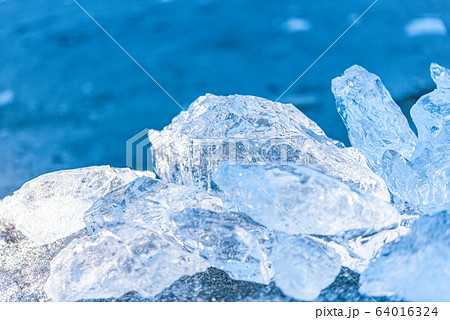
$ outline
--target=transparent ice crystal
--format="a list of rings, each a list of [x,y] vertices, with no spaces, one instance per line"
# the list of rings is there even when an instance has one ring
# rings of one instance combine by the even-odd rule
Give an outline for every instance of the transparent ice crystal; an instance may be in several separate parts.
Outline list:
[[[127,168],[122,169],[105,166],[100,166],[54,172],[40,176],[24,184],[21,189],[17,191],[11,196],[6,197],[3,201],[3,216],[12,222],[17,229],[37,244],[48,244],[74,233],[84,227],[84,213],[95,201],[111,191],[141,176],[147,175],[152,176],[151,172],[141,172],[133,171]]]
[[[143,297],[152,297],[184,275],[192,275],[198,272],[205,271],[209,265],[200,257],[185,250],[176,242],[153,231],[149,231],[137,237],[130,242],[124,241],[119,237],[107,231],[102,231],[91,236],[75,239],[52,260],[50,276],[45,285],[45,292],[53,301],[76,301],[82,299],[93,299],[113,297],[119,297],[130,291],[136,291]]]
[[[248,214],[251,218],[269,228],[290,234],[302,234],[335,235],[342,232],[357,229],[366,229],[377,230],[400,223],[401,218],[397,210],[386,202],[357,190],[352,190],[348,185],[312,169],[305,167],[288,165],[284,166],[270,165],[246,165],[232,166],[223,164],[216,169],[213,175],[213,180],[234,203],[239,210]]]
[[[410,203],[427,213],[435,213],[450,207],[450,164],[449,160],[450,139],[450,70],[433,63],[430,68],[432,77],[438,88],[432,92],[421,97],[411,109],[411,116],[418,130],[418,140],[409,127],[406,118],[391,97],[379,78],[358,66],[354,66],[345,71],[344,75],[333,80],[333,92],[335,96],[338,110],[348,130],[351,144],[360,149],[369,160],[372,167],[385,180],[390,192],[394,195],[394,201]]]
[[[433,63],[430,68],[431,76],[437,87],[434,91],[421,97],[411,109],[411,116],[417,128],[419,136],[419,143],[415,152],[417,155],[421,153],[426,149],[430,150],[434,150],[444,146],[449,147],[450,143],[450,70]]]
[[[324,288],[331,284],[341,269],[330,257],[335,256],[333,249],[317,246],[312,240],[299,236],[284,236],[255,222],[243,213],[230,212],[221,206],[220,199],[196,189],[162,182],[148,177],[142,177],[111,192],[97,201],[86,214],[87,229],[92,235],[76,239],[53,260],[49,279],[45,287],[46,294],[55,301],[67,301],[119,297],[128,291],[137,291],[141,297],[152,297],[181,277],[203,271],[210,266],[226,271],[233,279],[268,284],[275,281],[279,288],[295,298],[310,300],[316,298]],[[284,248],[285,252],[280,252],[277,247]]]
[[[163,231],[167,229],[166,222],[166,218],[170,212],[178,212],[188,208],[195,208],[209,210],[213,210],[220,212],[225,210],[222,205],[222,200],[214,196],[195,188],[165,183],[159,180],[148,177],[141,177],[126,185],[122,186],[111,192],[93,204],[91,208],[85,213],[85,221],[88,228],[92,233],[102,229],[107,230],[127,240],[133,239],[138,232],[144,232],[149,229]]]
[[[273,234],[264,227],[256,223],[244,214],[228,212],[221,213],[200,209],[188,209],[181,212],[174,212],[169,215],[170,223],[174,236],[190,250],[197,252],[208,260],[214,266],[227,272],[233,279],[251,281],[260,283],[269,284],[273,276],[273,271],[268,256],[269,250],[273,245]]]
[[[378,77],[359,66],[355,65],[345,71],[343,76],[333,79],[332,84],[332,90],[336,100],[337,109],[348,131],[349,138],[352,145],[360,149],[369,161],[370,165],[377,173],[381,173],[381,159],[385,151],[393,150],[405,157],[411,157],[418,139],[409,126],[406,118]]]
[[[212,169],[224,161],[237,164],[256,163],[262,164],[269,163],[302,165],[311,167],[375,195],[380,198],[388,201],[390,198],[384,182],[369,169],[363,155],[355,148],[345,148],[341,143],[328,138],[316,124],[291,104],[283,104],[256,97],[236,95],[230,96],[216,96],[209,94],[199,98],[191,104],[188,110],[179,114],[163,131],[159,132],[153,130],[149,132],[156,173],[165,181],[188,185],[195,184],[209,191],[217,191],[211,180]]]
[[[397,241],[389,244],[383,249],[380,255],[366,270],[361,277],[362,288],[372,296],[392,296],[411,301],[450,301],[450,269],[449,265],[450,257],[450,216],[447,211],[431,216],[422,216],[414,223],[409,234],[402,237]]]
[[[203,257],[215,267],[226,271],[233,279],[250,281],[268,284],[272,281],[286,294],[299,300],[312,300],[318,297],[321,291],[332,283],[340,271],[340,266],[336,263],[337,256],[333,249],[320,245],[310,238],[303,236],[291,236],[265,228],[242,213],[226,212],[219,213],[211,211],[195,209],[187,209],[182,212],[170,214],[170,223],[174,236],[190,250],[197,253]]]

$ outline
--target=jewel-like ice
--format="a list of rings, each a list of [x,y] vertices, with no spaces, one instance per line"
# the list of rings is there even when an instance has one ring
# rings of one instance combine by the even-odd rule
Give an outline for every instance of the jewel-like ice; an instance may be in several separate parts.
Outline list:
[[[427,213],[434,213],[449,207],[450,199],[450,164],[449,160],[450,140],[450,71],[436,64],[431,64],[431,75],[437,86],[436,90],[420,98],[411,110],[411,116],[417,127],[419,136],[418,141],[408,125],[405,117],[390,96],[378,77],[357,66],[352,67],[345,71],[344,75],[333,80],[333,93],[335,94],[338,110],[348,130],[350,139],[353,145],[361,149],[369,160],[375,171],[383,177],[396,202],[406,202],[418,207]]]
[[[317,125],[291,104],[282,104],[251,96],[215,96],[210,94],[199,98],[190,105],[189,109],[173,119],[171,124],[159,133],[153,130],[149,132],[156,173],[165,181],[190,185],[194,183],[210,191],[217,191],[211,180],[211,170],[225,160],[241,164],[258,162],[263,163],[293,164],[309,166],[357,187],[387,201],[390,199],[385,183],[368,168],[365,158],[357,149],[345,148],[342,144],[327,137]]]
[[[450,208],[450,145],[431,150],[426,149],[416,158],[410,161],[393,151],[387,151],[383,157],[383,169],[385,173],[387,183],[392,193],[401,200],[416,206],[427,213],[433,213]]]
[[[321,291],[332,283],[341,270],[336,253],[331,249],[321,245],[310,238],[301,236],[289,236],[282,233],[277,233],[276,239],[270,257],[275,273],[274,279],[276,284],[285,294],[301,300],[312,300],[318,297]]]
[[[337,109],[348,131],[349,138],[352,145],[360,149],[369,161],[370,165],[377,173],[381,173],[381,158],[386,150],[393,150],[405,157],[411,157],[418,139],[410,128],[406,118],[378,77],[359,66],[355,65],[345,71],[343,76],[333,79],[332,84],[332,90],[336,100]]]
[[[307,167],[288,165],[284,166],[270,165],[240,165],[232,166],[223,164],[216,169],[213,175],[213,180],[233,202],[239,210],[248,214],[251,218],[269,228],[290,234],[308,234],[331,235],[355,229],[365,229],[378,230],[382,228],[397,224],[401,221],[398,211],[387,203],[370,195],[352,189],[347,185],[339,181]]]
[[[426,149],[433,150],[443,146],[450,147],[450,70],[433,63],[430,68],[431,76],[437,87],[434,91],[421,97],[414,105],[411,109],[411,116],[418,130],[419,140],[418,146],[415,152],[416,156],[420,154]]]
[[[330,237],[323,237],[315,236],[315,240],[335,250],[338,255],[337,261],[344,267],[347,267],[354,271],[359,272],[364,271],[383,246],[395,240],[409,231],[409,227],[405,226],[403,225],[382,229],[377,231],[369,230],[357,230],[353,232],[348,232]]]
[[[95,201],[111,191],[141,176],[148,175],[152,176],[151,172],[141,172],[133,171],[127,168],[121,169],[104,166],[54,172],[40,176],[24,184],[21,189],[17,191],[11,196],[6,197],[3,201],[5,211],[3,215],[10,219],[17,229],[37,244],[47,244],[70,235],[84,227],[83,214]]]
[[[176,280],[185,275],[190,275],[206,270],[209,265],[200,257],[185,250],[173,240],[151,231],[138,235],[132,242],[126,242],[117,236],[107,231],[102,231],[92,236],[88,236],[74,240],[52,260],[50,276],[45,285],[45,292],[53,301],[76,301],[82,299],[90,299],[114,297],[119,297],[130,291],[136,291],[143,297],[151,297],[163,290]]]
[[[211,211],[194,209],[188,209],[181,212],[170,212],[170,225],[175,237],[189,249],[198,253],[214,266],[227,272],[233,279],[244,280],[268,284],[272,280],[286,294],[295,298],[303,300],[311,300],[316,298],[324,288],[331,284],[339,273],[340,268],[336,261],[337,257],[333,249],[320,245],[311,239],[303,236],[290,236],[270,230],[252,220],[242,213],[226,212],[219,213]]]
[[[433,216],[422,216],[414,223],[409,234],[402,237],[396,242],[387,245],[376,260],[368,267],[361,277],[362,288],[372,296],[393,296],[411,301],[450,301],[450,269],[449,265],[450,257],[450,216],[446,211]]]
[[[143,232],[149,229],[155,230],[166,231],[166,226],[165,219],[169,212],[178,212],[188,208],[193,208],[209,210],[220,212],[225,210],[222,206],[222,200],[196,188],[164,183],[165,182],[148,177],[143,177],[135,180],[127,185],[122,186],[98,200],[85,214],[85,222],[89,230],[95,232],[102,229],[105,229],[119,236],[123,239],[127,241],[134,238],[137,232]]]
[[[273,276],[273,271],[268,256],[268,250],[273,244],[273,236],[266,228],[256,223],[244,214],[228,212],[217,212],[199,209],[190,209],[180,212],[173,212],[169,215],[171,230],[173,230],[174,236],[190,250],[197,252],[208,260],[214,266],[227,272],[233,279],[251,281],[269,284]]]

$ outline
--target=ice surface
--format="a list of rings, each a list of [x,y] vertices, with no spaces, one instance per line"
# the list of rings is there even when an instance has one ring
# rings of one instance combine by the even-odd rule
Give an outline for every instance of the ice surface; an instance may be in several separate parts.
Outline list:
[[[450,90],[450,70],[433,63],[430,68],[431,76],[437,87],[434,91],[421,97],[411,109],[411,116],[418,130],[419,139],[413,155],[408,159],[393,151],[388,151],[383,157],[383,168],[390,191],[401,200],[412,204],[431,214],[450,207]]]
[[[231,166],[223,163],[213,175],[213,180],[232,200],[239,210],[246,213],[253,219],[269,228],[290,234],[308,234],[331,235],[355,229],[368,229],[375,230],[397,224],[401,221],[398,211],[387,203],[370,195],[352,189],[347,185],[339,181],[307,167],[288,165],[284,166],[270,165],[261,166],[257,165],[247,165]]]
[[[315,240],[335,250],[338,256],[337,262],[341,265],[359,273],[365,270],[370,263],[380,251],[383,246],[395,240],[409,231],[409,227],[405,224],[409,221],[406,219],[407,222],[400,224],[402,225],[382,229],[377,231],[369,230],[358,230],[330,237],[315,237]]]
[[[340,267],[335,260],[337,256],[333,249],[320,245],[311,239],[303,236],[290,236],[277,232],[272,231],[257,223],[242,213],[226,212],[219,213],[211,211],[194,209],[188,209],[178,213],[174,212],[170,214],[170,224],[175,237],[189,249],[198,253],[214,266],[227,272],[233,279],[250,281],[267,284],[273,281],[286,294],[299,300],[312,300],[318,297],[321,291],[332,283],[340,271]]]
[[[383,169],[386,174],[386,180],[392,193],[400,200],[412,204],[427,213],[433,213],[450,208],[450,150],[449,146],[444,146],[431,151],[427,149],[418,157],[410,161],[404,158],[399,154],[392,151],[387,151],[383,158]]]
[[[450,216],[447,211],[433,216],[421,216],[414,224],[410,233],[385,247],[380,255],[361,276],[362,287],[371,295],[375,296],[388,295],[411,301],[450,301],[450,269],[449,265],[450,257]]]
[[[315,241],[307,237],[299,236],[289,236],[278,232],[270,257],[275,271],[275,283],[285,294],[301,300],[312,300],[318,297],[321,291],[332,283],[341,270],[337,256],[333,249],[320,245]]]
[[[188,208],[193,208],[209,210],[213,210],[219,212],[226,211],[222,206],[222,200],[203,191],[173,184],[167,184],[161,181],[148,177],[141,177],[128,184],[118,188],[97,201],[85,214],[85,221],[88,228],[92,233],[102,229],[107,230],[119,236],[123,239],[128,241],[135,237],[136,233],[143,232],[149,229],[164,231],[168,228],[165,223],[165,219],[170,212],[178,212]]]
[[[237,95],[229,96],[216,96],[209,94],[194,101],[186,112],[182,112],[160,133],[153,130],[149,132],[156,173],[165,181],[188,185],[196,184],[210,191],[217,191],[211,181],[211,170],[225,160],[236,163],[276,163],[281,164],[288,163],[309,166],[373,194],[382,199],[389,200],[389,195],[384,182],[367,167],[366,161],[358,150],[344,147],[341,143],[328,138],[318,126],[292,105],[273,102],[258,97]]]
[[[4,209],[3,215],[13,223],[16,228],[37,244],[48,244],[65,237],[85,227],[83,219],[84,213],[95,201],[111,191],[143,175],[153,175],[149,172],[137,172],[126,168],[122,169],[100,166],[54,172],[43,175],[26,183],[23,187],[12,195],[3,199]]]
[[[73,241],[52,260],[50,276],[45,285],[45,292],[54,301],[76,301],[80,299],[118,297],[130,291],[136,291],[143,297],[151,297],[163,290],[176,280],[185,275],[191,275],[207,269],[208,265],[203,259],[196,255],[188,252],[175,242],[150,230],[130,242],[125,242],[117,236],[107,231],[102,231],[94,235],[77,239]]]
[[[174,212],[169,215],[171,228],[176,238],[188,248],[204,257],[214,266],[227,272],[233,279],[250,281],[269,284],[273,276],[272,266],[268,258],[269,251],[273,245],[273,234],[264,227],[256,223],[244,214],[228,212],[217,212],[198,209],[190,209],[180,212]]]
[[[433,63],[431,67],[431,75],[437,86],[436,90],[420,98],[411,110],[411,116],[418,130],[418,141],[409,127],[405,117],[382,84],[379,78],[358,66],[354,66],[345,71],[344,75],[333,80],[333,93],[335,94],[338,110],[348,130],[350,139],[353,145],[359,148],[366,155],[375,171],[383,177],[396,202],[406,202],[416,206],[427,213],[434,213],[449,207],[450,199],[450,164],[449,160],[450,140],[450,70]]]
[[[418,155],[425,149],[433,150],[443,146],[450,147],[450,70],[433,63],[430,68],[431,76],[437,87],[434,91],[421,97],[414,105],[411,109],[411,116],[418,130],[419,140],[419,144],[415,154]]]
[[[337,109],[348,131],[350,141],[352,145],[360,149],[369,161],[372,167],[377,173],[381,173],[381,159],[385,151],[392,150],[407,158],[411,156],[414,150],[417,140],[416,136],[410,128],[406,118],[378,77],[359,66],[355,65],[345,71],[343,76],[333,79],[332,84],[332,90],[336,100]]]

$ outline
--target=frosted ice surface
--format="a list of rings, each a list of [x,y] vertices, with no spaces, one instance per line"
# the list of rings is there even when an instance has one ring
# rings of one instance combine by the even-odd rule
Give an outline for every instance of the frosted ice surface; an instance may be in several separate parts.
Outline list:
[[[411,301],[450,301],[450,269],[449,265],[450,257],[450,216],[446,211],[433,216],[422,216],[413,225],[410,233],[402,237],[396,242],[389,244],[383,249],[381,254],[366,270],[361,277],[361,286],[372,296],[393,296]]]
[[[312,240],[302,236],[288,236],[278,232],[272,231],[257,223],[242,213],[226,212],[221,213],[198,209],[188,209],[178,213],[170,213],[170,224],[175,237],[189,249],[198,253],[214,266],[227,272],[233,279],[250,281],[267,284],[273,281],[286,294],[297,299],[310,300],[317,298],[321,291],[332,283],[341,270],[339,266],[334,260],[337,256],[331,248],[323,248]]]
[[[45,285],[45,292],[53,301],[76,301],[82,299],[93,299],[113,297],[119,297],[130,291],[136,291],[143,297],[150,297],[155,295],[184,275],[191,275],[206,270],[209,265],[200,257],[185,250],[177,243],[152,231],[148,231],[130,242],[126,242],[117,236],[107,231],[103,231],[91,236],[75,239],[52,260],[51,265],[50,276]]]
[[[108,166],[100,166],[54,172],[43,175],[28,182],[12,195],[3,199],[4,211],[3,215],[13,223],[18,230],[37,244],[47,244],[67,236],[85,227],[83,219],[84,213],[95,201],[111,191],[143,175],[153,175],[150,173],[138,172],[127,169],[112,168]]]
[[[310,168],[300,166],[250,165],[230,166],[223,163],[213,175],[213,181],[231,198],[238,209],[266,227],[290,234],[308,234],[331,235],[355,229],[367,229],[376,230],[399,223],[401,219],[397,210],[387,203],[370,195],[353,190],[347,185]]]
[[[134,238],[137,232],[144,231],[150,228],[156,230],[166,230],[165,218],[168,213],[173,211],[178,212],[186,208],[196,208],[208,210],[214,210],[220,212],[225,210],[222,206],[222,200],[207,193],[193,188],[172,184],[167,184],[161,181],[148,177],[141,177],[126,185],[124,185],[113,191],[97,201],[85,214],[85,221],[87,226],[90,231],[97,231],[101,229],[106,229],[126,240]]]
[[[433,63],[430,68],[432,78],[438,87],[434,91],[421,97],[411,109],[411,116],[418,130],[419,140],[418,150],[414,153],[418,155],[425,149],[435,149],[441,146],[445,146],[450,147],[450,70]]]
[[[282,104],[251,96],[216,96],[209,94],[199,98],[191,104],[188,110],[179,114],[160,134],[152,129],[149,133],[156,172],[164,181],[188,185],[195,183],[209,191],[217,191],[211,180],[211,170],[225,160],[239,164],[252,163],[291,163],[312,167],[372,194],[387,201],[390,199],[385,183],[369,169],[365,159],[358,150],[346,148],[340,143],[327,137],[317,125],[291,104]]]
[[[385,151],[393,150],[408,158],[413,153],[417,140],[415,135],[409,126],[407,120],[382,83],[380,78],[361,67],[355,65],[345,71],[343,76],[333,79],[332,84],[332,90],[336,100],[337,109],[348,131],[350,141],[352,145],[360,149],[369,161],[374,170],[379,173],[381,172],[381,159]]]

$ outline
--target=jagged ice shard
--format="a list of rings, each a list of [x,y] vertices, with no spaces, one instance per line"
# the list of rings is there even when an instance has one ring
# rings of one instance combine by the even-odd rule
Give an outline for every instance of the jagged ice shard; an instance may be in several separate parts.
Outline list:
[[[382,250],[381,254],[366,270],[361,277],[362,288],[372,296],[393,296],[411,301],[450,301],[450,270],[449,266],[450,256],[450,216],[447,211],[431,216],[422,216],[413,225],[410,233],[402,237],[396,242],[389,244]]]
[[[216,96],[209,94],[199,98],[191,104],[188,110],[179,114],[161,133],[153,130],[149,132],[156,173],[165,181],[188,185],[195,184],[209,191],[217,192],[217,188],[211,181],[212,169],[224,161],[240,164],[257,163],[297,164],[314,168],[328,175],[355,186],[384,200],[389,201],[389,196],[385,183],[368,168],[365,158],[359,151],[353,148],[345,148],[341,143],[328,138],[316,124],[291,104],[283,104],[256,97],[236,95],[230,96]]]
[[[170,212],[179,212],[185,209],[190,208],[209,210],[213,210],[219,212],[225,211],[222,204],[222,200],[210,194],[195,188],[165,183],[159,180],[148,177],[141,177],[128,184],[121,187],[111,192],[94,203],[90,209],[85,213],[85,220],[88,230],[95,233],[99,230],[107,230],[126,240],[132,240],[137,234],[150,230],[167,231],[166,219]]]
[[[213,180],[234,203],[239,210],[246,213],[253,219],[269,228],[289,234],[335,235],[346,231],[358,229],[366,229],[377,230],[400,223],[401,217],[396,209],[380,199],[351,188],[344,183],[312,169],[306,167],[289,165],[282,166],[276,165],[240,165],[232,166],[224,163],[216,169],[213,175]]]
[[[381,158],[386,150],[393,150],[406,157],[410,157],[414,150],[417,140],[416,136],[409,126],[406,118],[378,77],[359,66],[355,65],[346,70],[343,76],[336,78],[332,80],[332,91],[336,100],[337,109],[347,129],[351,144],[363,152],[374,170],[378,173],[381,171]]]
[[[112,168],[108,166],[101,166],[61,171],[45,174],[24,184],[21,189],[17,191],[12,195],[3,199],[3,218],[9,221],[26,236],[37,244],[47,244],[68,236],[85,227],[83,214],[98,199],[115,189],[141,176],[155,176],[150,172],[141,172],[133,171],[127,168]]]
[[[410,203],[427,213],[433,213],[449,208],[450,204],[450,164],[448,160],[450,155],[450,141],[449,137],[450,125],[450,71],[436,64],[431,64],[431,76],[437,85],[437,89],[419,99],[411,110],[411,116],[418,130],[418,140],[408,125],[405,117],[382,84],[379,78],[358,66],[352,67],[345,72],[343,76],[333,80],[333,92],[335,96],[338,110],[349,132],[350,140],[354,146],[360,148],[369,161],[376,172],[381,175],[386,182],[390,191],[394,196],[394,201]]]
[[[138,236],[130,242],[124,241],[119,237],[107,231],[102,231],[92,236],[88,236],[74,240],[52,260],[50,276],[45,285],[45,293],[55,301],[76,301],[82,299],[95,299],[113,297],[119,297],[130,291],[136,291],[143,297],[152,297],[167,287],[182,276],[189,275],[206,270],[209,265],[200,257],[185,250],[176,242],[154,232],[149,231]]]
[[[301,300],[313,300],[320,294],[321,290],[329,286],[340,272],[340,266],[336,263],[337,256],[333,249],[321,245],[306,236],[291,236],[265,228],[242,213],[226,212],[221,213],[195,209],[187,209],[182,212],[170,214],[170,224],[175,237],[191,250],[203,257],[215,267],[224,270],[234,279],[258,282],[267,284],[273,281],[285,294]]]

